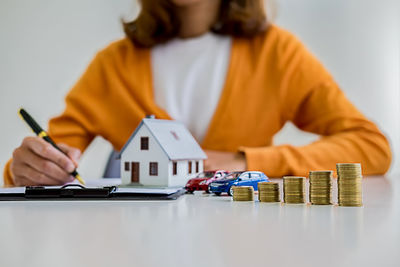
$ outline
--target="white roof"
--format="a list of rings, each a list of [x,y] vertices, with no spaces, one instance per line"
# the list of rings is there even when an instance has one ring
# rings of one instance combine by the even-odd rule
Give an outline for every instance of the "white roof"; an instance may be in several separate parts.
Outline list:
[[[161,120],[157,119],[147,118],[142,120],[142,121],[121,150],[118,158],[120,158],[125,149],[129,146],[129,144],[133,139],[140,128],[144,126],[147,127],[166,154],[170,160],[181,160],[206,159],[207,157],[204,152],[191,134],[183,124],[179,122],[170,120]]]

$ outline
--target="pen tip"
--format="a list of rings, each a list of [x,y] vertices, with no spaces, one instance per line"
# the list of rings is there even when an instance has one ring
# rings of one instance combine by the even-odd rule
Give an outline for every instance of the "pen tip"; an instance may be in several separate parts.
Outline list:
[[[85,183],[81,176],[78,174],[74,177],[83,185],[85,185]]]

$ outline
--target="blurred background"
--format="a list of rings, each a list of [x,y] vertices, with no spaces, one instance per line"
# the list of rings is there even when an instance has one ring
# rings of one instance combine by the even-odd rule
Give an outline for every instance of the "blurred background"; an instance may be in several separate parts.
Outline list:
[[[34,0],[0,0],[0,119],[1,123],[0,144],[0,168],[2,172],[4,165],[23,138],[31,133],[25,124],[17,117],[17,110],[23,105],[42,125],[46,125],[49,118],[62,112],[64,105],[64,97],[82,73],[96,52],[112,41],[124,37],[119,18],[131,19],[137,14],[139,7],[136,0]],[[275,23],[293,32],[323,63],[336,79],[352,102],[369,118],[377,124],[390,140],[394,156],[391,173],[400,172],[400,45],[400,14],[398,0],[273,0],[266,4],[271,17]],[[97,138],[84,154],[79,170],[85,178],[100,178],[112,147],[103,139]],[[276,144],[289,143],[297,145],[306,144],[316,139],[315,135],[299,131],[292,124],[287,124],[274,140]]]

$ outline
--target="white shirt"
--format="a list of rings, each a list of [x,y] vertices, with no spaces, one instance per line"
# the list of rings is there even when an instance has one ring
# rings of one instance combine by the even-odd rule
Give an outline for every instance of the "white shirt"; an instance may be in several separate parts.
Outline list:
[[[217,107],[225,82],[229,63],[231,46],[231,38],[212,33],[208,33],[199,37],[187,39],[174,39],[165,44],[155,46],[152,50],[152,65],[154,92],[155,102],[162,108],[174,119],[183,123],[189,130],[198,142],[202,141],[208,129],[209,124]]]

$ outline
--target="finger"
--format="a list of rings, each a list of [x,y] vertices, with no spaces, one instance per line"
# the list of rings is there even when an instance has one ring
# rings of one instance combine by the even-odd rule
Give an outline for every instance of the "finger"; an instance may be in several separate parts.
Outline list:
[[[37,155],[29,149],[25,148],[20,153],[19,160],[24,163],[28,165],[39,172],[41,172],[54,179],[59,181],[61,183],[70,182],[71,178],[70,174],[53,162],[49,160],[43,158]]]
[[[18,160],[18,158],[14,155],[16,155],[19,149],[16,149],[13,153],[13,159],[11,162],[10,166],[10,170],[12,174],[12,178],[15,186],[24,186],[33,185],[33,183],[29,180],[28,180],[24,177],[20,175],[23,171],[22,169],[21,171],[21,165],[22,165]]]
[[[69,157],[59,151],[50,144],[38,137],[33,138],[24,138],[23,146],[29,147],[32,151],[43,158],[47,159],[55,163],[63,169],[69,173],[73,172],[75,170],[75,166],[72,160],[68,158]]]
[[[32,186],[39,185],[33,181],[30,180],[22,176],[18,176],[20,177],[15,177],[14,182],[15,186],[21,187],[22,186]]]
[[[69,146],[63,143],[58,143],[60,144],[57,144],[61,150],[65,152],[70,159],[74,162],[76,168],[78,166],[78,162],[81,156],[81,152],[80,149]]]
[[[34,169],[28,165],[24,165],[26,166],[23,169],[23,173],[21,176],[25,178],[25,180],[27,183],[32,183],[35,185],[59,185],[63,184],[63,183],[50,177],[45,174]],[[26,181],[26,180],[30,180],[28,181]]]
[[[37,171],[28,165],[24,164],[18,164],[14,172],[14,179],[15,185],[19,186],[40,185],[56,185],[60,184],[60,182],[49,177],[48,177],[44,174]]]
[[[26,182],[26,178],[22,176],[24,172],[25,166],[24,162],[21,160],[21,156],[24,152],[23,153],[24,148],[22,146],[14,150],[13,155],[13,160],[12,160],[10,165],[10,169],[14,183],[17,186],[21,186],[27,184]]]

